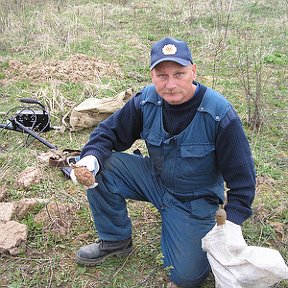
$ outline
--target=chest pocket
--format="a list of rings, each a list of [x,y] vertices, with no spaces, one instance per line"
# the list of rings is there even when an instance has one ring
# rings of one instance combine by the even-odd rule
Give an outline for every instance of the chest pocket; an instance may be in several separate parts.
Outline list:
[[[141,135],[144,140],[145,138],[146,145],[151,159],[155,168],[156,172],[159,175],[161,173],[163,164],[163,149],[162,140],[157,133],[153,133],[153,131],[147,132],[149,131],[143,130]]]
[[[214,170],[215,166],[215,144],[190,144],[188,145],[184,145],[180,146],[180,170],[183,178],[184,177],[199,176],[201,179],[205,175],[210,174]]]

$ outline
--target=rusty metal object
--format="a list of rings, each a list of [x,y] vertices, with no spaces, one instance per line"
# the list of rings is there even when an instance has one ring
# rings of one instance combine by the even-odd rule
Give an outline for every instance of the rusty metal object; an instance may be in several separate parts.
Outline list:
[[[93,186],[95,183],[95,178],[94,174],[85,167],[83,166],[77,166],[73,164],[70,166],[73,168],[77,182],[87,187]]]

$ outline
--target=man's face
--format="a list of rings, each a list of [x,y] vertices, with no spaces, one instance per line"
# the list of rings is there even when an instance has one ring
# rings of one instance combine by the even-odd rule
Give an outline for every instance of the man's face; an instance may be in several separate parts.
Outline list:
[[[196,87],[193,82],[196,78],[196,64],[191,64],[187,66],[183,66],[175,62],[166,61],[157,65],[151,72],[152,83],[155,85],[157,93],[166,101],[170,104],[174,105],[181,104],[186,102],[193,97]]]

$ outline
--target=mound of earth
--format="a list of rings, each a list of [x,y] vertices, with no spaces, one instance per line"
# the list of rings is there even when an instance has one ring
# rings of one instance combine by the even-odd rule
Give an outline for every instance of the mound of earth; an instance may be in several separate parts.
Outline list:
[[[51,60],[43,61],[37,60],[29,64],[16,60],[10,60],[7,69],[3,71],[6,77],[0,81],[0,83],[5,84],[14,81],[22,80],[26,79],[34,82],[35,83],[52,81],[61,82],[70,82],[74,83],[79,82],[99,82],[101,78],[106,75],[111,75],[122,78],[121,70],[118,64],[114,63],[107,63],[94,57],[81,54],[75,54],[77,55],[72,55],[68,58],[64,60]]]

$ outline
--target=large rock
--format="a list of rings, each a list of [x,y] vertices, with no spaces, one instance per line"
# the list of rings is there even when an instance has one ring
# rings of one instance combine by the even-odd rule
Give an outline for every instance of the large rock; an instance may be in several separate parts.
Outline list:
[[[25,244],[27,240],[28,230],[27,226],[23,224],[21,224],[15,221],[0,221],[0,253],[7,252],[8,252],[12,255],[18,255]]]
[[[7,221],[11,220],[15,210],[15,203],[13,202],[2,202],[4,203],[0,203],[0,221]]]

